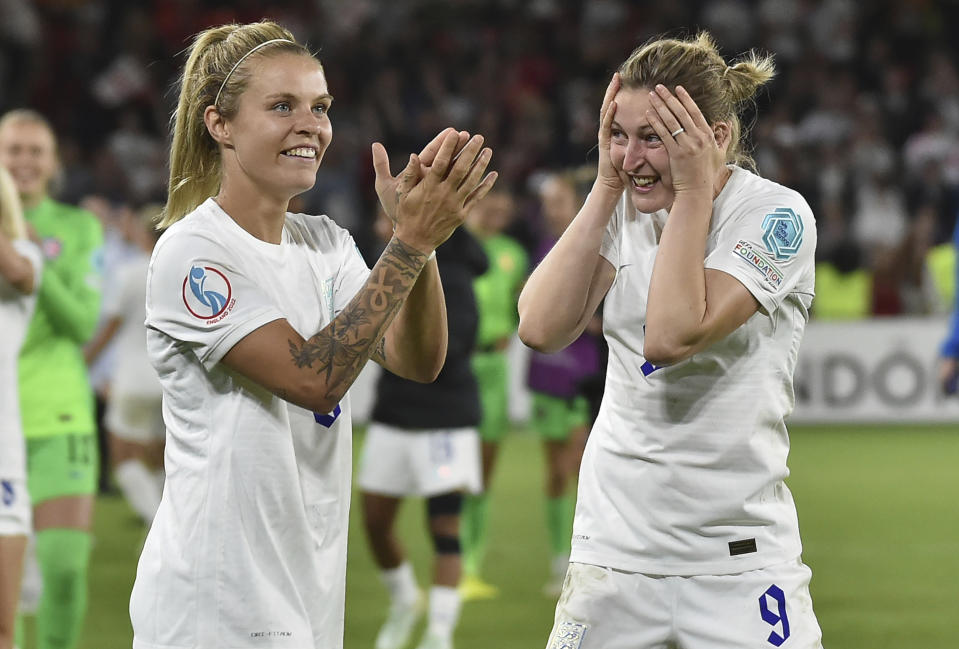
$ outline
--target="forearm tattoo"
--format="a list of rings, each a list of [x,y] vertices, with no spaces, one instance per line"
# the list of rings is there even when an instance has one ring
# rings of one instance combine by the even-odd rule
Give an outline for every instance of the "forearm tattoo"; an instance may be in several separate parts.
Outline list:
[[[369,358],[374,357],[381,361],[385,360],[385,342],[383,336],[408,295],[420,272],[428,260],[428,256],[394,238],[389,243],[373,269],[366,283],[348,305],[328,326],[301,344],[290,339],[289,346],[293,363],[299,368],[308,367],[325,376],[329,391],[326,397],[339,397],[354,381]]]

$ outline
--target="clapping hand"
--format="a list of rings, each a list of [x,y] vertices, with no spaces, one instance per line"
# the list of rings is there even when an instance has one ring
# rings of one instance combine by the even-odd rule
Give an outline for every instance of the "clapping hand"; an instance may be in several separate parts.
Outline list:
[[[390,174],[388,156],[384,147],[378,143],[373,144],[373,161],[376,178],[376,190],[384,210],[393,222],[396,236],[405,243],[425,252],[432,251],[450,236],[463,221],[473,205],[490,191],[497,178],[496,171],[484,175],[492,154],[491,148],[483,148],[483,136],[474,136],[449,128],[440,133],[420,153],[411,155],[407,166],[395,177]]]

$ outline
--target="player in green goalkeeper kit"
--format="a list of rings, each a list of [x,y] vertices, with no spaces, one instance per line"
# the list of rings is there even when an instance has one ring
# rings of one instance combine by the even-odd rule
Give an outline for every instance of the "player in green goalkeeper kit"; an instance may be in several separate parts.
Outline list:
[[[39,287],[37,305],[22,348],[19,363],[19,384],[24,434],[26,438],[28,491],[32,496],[37,557],[44,582],[36,613],[37,649],[71,649],[77,645],[86,608],[86,583],[91,544],[90,530],[98,467],[94,402],[81,347],[92,336],[97,322],[100,297],[100,257],[103,238],[101,225],[89,212],[56,202],[48,196],[48,186],[57,169],[56,140],[50,125],[41,115],[27,110],[14,110],[0,119],[0,164],[11,172],[24,205],[26,219],[35,231],[44,255],[44,268]]]

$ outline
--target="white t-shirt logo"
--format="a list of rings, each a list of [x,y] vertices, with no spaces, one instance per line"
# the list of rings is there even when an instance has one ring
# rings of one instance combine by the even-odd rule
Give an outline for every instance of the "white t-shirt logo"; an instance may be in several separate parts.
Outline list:
[[[233,301],[231,284],[223,272],[213,267],[207,266],[192,266],[188,274],[183,281],[182,292],[184,304],[193,316],[205,320],[209,320],[221,315]]]

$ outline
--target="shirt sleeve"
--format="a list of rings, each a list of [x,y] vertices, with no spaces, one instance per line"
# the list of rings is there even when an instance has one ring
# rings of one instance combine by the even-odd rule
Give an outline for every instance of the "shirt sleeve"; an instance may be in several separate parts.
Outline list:
[[[147,314],[146,325],[186,344],[208,370],[212,369],[234,345],[251,332],[268,323],[285,317],[276,305],[244,270],[240,255],[231,252],[217,242],[202,233],[182,231],[160,240],[151,261],[147,284]]]
[[[723,271],[737,278],[753,295],[767,313],[773,313],[788,295],[795,292],[813,293],[814,257],[817,238],[815,222],[810,208],[801,197],[779,196],[750,198],[734,211],[722,228],[715,248],[706,256],[705,267]]]

